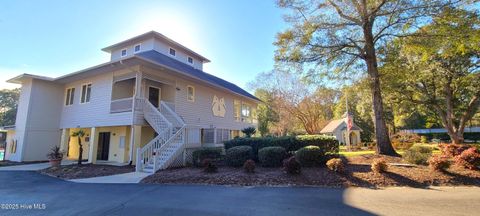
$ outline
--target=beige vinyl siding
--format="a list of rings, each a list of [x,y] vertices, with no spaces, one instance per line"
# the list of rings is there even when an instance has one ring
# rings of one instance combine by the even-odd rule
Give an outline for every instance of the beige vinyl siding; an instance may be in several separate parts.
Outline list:
[[[213,127],[234,130],[240,130],[246,127],[253,126],[257,126],[254,124],[234,121],[233,104],[234,99],[247,102],[251,105],[256,106],[257,102],[253,100],[237,95],[228,91],[228,90],[210,86],[199,81],[188,78],[174,72],[169,72],[156,70],[146,67],[141,67],[142,73],[153,74],[159,79],[171,80],[175,83],[177,90],[175,94],[175,110],[184,120],[187,124],[199,126],[203,128],[209,128]],[[212,110],[212,102],[215,94],[219,98],[224,98],[226,111],[225,117],[214,116]],[[187,100],[187,86],[193,86],[195,89],[195,100],[192,102]]]
[[[75,87],[75,99],[73,104],[69,106],[63,106],[61,114],[61,119],[60,128],[76,128],[80,127],[85,128],[107,126],[112,126],[131,125],[132,121],[132,112],[114,113],[110,113],[110,107],[112,96],[113,73],[106,73],[100,75],[94,76],[87,79],[80,80],[70,83],[65,84],[65,88]],[[90,102],[81,104],[79,98],[81,95],[81,86],[86,83],[91,83],[92,85],[91,89]],[[129,72],[129,71],[119,70],[121,71],[114,72],[119,74]]]
[[[17,146],[16,153],[11,155],[9,159],[16,161],[29,161],[46,160],[46,154],[52,147],[60,144],[60,134],[59,125],[61,108],[64,101],[64,89],[61,85],[57,85],[51,82],[33,79],[30,79],[22,84],[19,106],[17,114],[15,136],[17,140]]]

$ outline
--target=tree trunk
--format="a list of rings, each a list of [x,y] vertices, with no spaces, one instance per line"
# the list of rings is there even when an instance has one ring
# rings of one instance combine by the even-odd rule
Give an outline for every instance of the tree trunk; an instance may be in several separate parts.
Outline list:
[[[373,23],[368,23],[364,26],[365,48],[365,54],[364,59],[366,63],[367,67],[367,71],[370,78],[370,85],[372,96],[372,101],[374,116],[374,120],[375,134],[377,146],[377,153],[380,154],[394,156],[399,156],[395,151],[391,144],[387,127],[385,122],[382,95],[381,96],[380,80],[375,50],[373,37],[372,30]]]
[[[78,136],[79,151],[79,155],[77,164],[80,165],[82,164],[83,152],[83,147],[81,142],[81,138],[79,137]]]
[[[451,141],[452,144],[463,144],[464,142],[464,140],[463,133],[449,133],[449,134]]]

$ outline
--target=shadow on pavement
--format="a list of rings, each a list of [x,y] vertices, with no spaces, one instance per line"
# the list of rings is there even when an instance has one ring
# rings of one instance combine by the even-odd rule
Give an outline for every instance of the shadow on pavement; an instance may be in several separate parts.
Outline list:
[[[335,188],[301,187],[239,187],[217,186],[183,185],[112,184],[79,184],[61,180],[34,172],[12,171],[1,171],[0,176],[0,195],[2,203],[17,204],[45,204],[46,209],[32,209],[0,210],[0,215],[79,215],[150,215],[154,214],[169,215],[303,215],[373,215],[372,213],[347,205],[344,201],[345,189]]]

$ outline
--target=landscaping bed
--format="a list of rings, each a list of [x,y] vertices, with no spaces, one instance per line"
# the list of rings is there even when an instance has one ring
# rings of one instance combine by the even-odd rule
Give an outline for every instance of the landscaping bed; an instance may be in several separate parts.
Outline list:
[[[218,166],[218,172],[212,173],[205,173],[202,168],[191,167],[165,170],[160,171],[142,180],[142,183],[157,184],[205,184],[224,185],[257,186],[265,185],[270,186],[316,186],[339,187],[347,187],[352,186],[377,188],[375,187],[398,186],[423,187],[431,186],[456,185],[471,185],[480,186],[480,171],[466,169],[453,165],[444,172],[437,171],[433,171],[426,166],[394,166],[390,165],[387,172],[380,174],[376,174],[372,172],[369,164],[376,158],[383,157],[388,163],[399,164],[405,163],[401,158],[371,155],[348,157],[344,173],[338,173],[328,170],[325,166],[315,167],[303,167],[300,175],[291,175],[283,172],[282,168],[277,167],[273,168],[268,168],[257,166],[254,173],[245,173],[243,168],[238,168],[223,166]]]
[[[105,165],[89,164],[85,164],[80,166],[76,165],[68,165],[57,167],[52,167],[38,171],[42,174],[50,175],[51,176],[64,179],[75,179],[96,177],[112,175],[124,173],[132,172],[136,171],[134,166],[117,166]]]

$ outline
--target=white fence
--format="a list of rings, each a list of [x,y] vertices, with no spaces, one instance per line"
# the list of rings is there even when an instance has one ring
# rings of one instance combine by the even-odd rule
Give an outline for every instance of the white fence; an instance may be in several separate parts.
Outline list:
[[[438,133],[447,133],[447,130],[443,128],[434,128],[430,129],[415,129],[401,130],[402,132],[411,133],[421,134]],[[479,132],[480,132],[480,127],[468,127],[470,128],[465,128],[464,132],[466,133]]]

